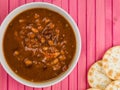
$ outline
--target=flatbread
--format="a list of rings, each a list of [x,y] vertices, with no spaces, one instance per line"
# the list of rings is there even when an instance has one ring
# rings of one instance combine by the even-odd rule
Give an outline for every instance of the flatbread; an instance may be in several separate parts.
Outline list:
[[[94,88],[90,88],[88,89],[86,90],[100,90],[102,89]]]
[[[105,89],[106,86],[110,84],[108,83],[111,83],[111,79],[107,77],[103,69],[102,68],[102,61],[99,61],[97,62],[91,66],[90,70],[89,68],[88,77],[88,82],[90,86],[94,88]]]
[[[114,81],[109,84],[106,88],[105,90],[120,90],[120,80],[116,80],[118,81]]]
[[[103,68],[105,72],[108,77],[114,80],[116,80],[120,79],[120,46],[116,46],[114,47],[113,47],[108,50],[107,51],[104,55],[103,58],[102,65],[103,63]]]

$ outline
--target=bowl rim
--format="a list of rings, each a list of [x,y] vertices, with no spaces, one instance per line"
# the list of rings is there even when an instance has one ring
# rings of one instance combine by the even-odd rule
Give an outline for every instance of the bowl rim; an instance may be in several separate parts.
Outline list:
[[[80,32],[75,22],[72,18],[66,11],[59,7],[53,4],[48,3],[44,2],[33,2],[31,3],[25,4],[21,6],[18,7],[8,14],[7,16],[2,23],[0,27],[0,49],[1,47],[0,54],[0,61],[3,67],[8,74],[15,80],[19,82],[24,85],[31,87],[41,88],[50,86],[56,84],[64,79],[72,72],[76,65],[79,59],[81,51],[81,37]],[[16,74],[15,73],[9,66],[7,63],[7,62],[4,55],[3,46],[3,40],[6,29],[9,23],[14,17],[24,11],[29,10],[25,8],[27,8],[31,9],[36,7],[37,8],[46,8],[53,11],[58,13],[64,17],[69,23],[73,29],[75,35],[76,41],[76,51],[74,57],[74,59],[72,61],[70,66],[67,71],[64,72],[64,73],[57,77],[53,79],[43,82],[38,83],[32,82],[29,81],[24,79],[18,75]],[[8,20],[9,22],[7,22]],[[12,19],[11,18],[12,16]]]

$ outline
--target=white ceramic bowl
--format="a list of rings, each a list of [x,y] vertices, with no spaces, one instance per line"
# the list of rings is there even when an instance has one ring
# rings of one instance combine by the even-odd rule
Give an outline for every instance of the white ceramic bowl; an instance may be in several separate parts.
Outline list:
[[[25,85],[32,87],[36,87],[40,88],[41,87],[45,87],[53,85],[59,82],[69,75],[76,65],[78,61],[80,55],[81,49],[81,38],[79,30],[76,24],[70,15],[62,9],[55,5],[47,3],[39,2],[35,2],[33,3],[26,4],[24,5],[19,7],[14,10],[6,17],[1,25],[0,30],[0,60],[3,67],[8,74],[17,81]],[[45,8],[56,12],[63,16],[68,21],[72,27],[73,28],[76,39],[76,50],[74,58],[72,61],[70,66],[67,71],[62,74],[56,78],[43,82],[37,83],[28,81],[22,78],[13,72],[7,63],[4,56],[3,47],[3,40],[6,29],[8,25],[15,16],[26,10],[31,9],[33,8]]]

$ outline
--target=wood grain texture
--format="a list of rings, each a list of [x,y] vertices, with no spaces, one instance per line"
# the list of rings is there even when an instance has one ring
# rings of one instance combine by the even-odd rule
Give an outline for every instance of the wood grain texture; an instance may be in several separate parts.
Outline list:
[[[18,83],[17,86],[17,90],[25,90],[25,86],[22,84]],[[24,4],[25,4],[25,0],[18,0],[19,3],[17,4],[20,6]],[[13,88],[13,90],[14,90],[14,89]]]
[[[61,90],[61,82],[58,82],[60,83],[54,85],[53,87],[52,85],[52,90]],[[61,0],[52,0],[52,3],[60,7],[61,7]]]
[[[44,0],[33,0],[36,2],[42,2]]]
[[[8,88],[7,86],[8,82],[7,83],[8,79],[7,77],[8,77],[7,73],[6,73],[1,65],[0,66],[0,89],[5,90],[9,89]],[[0,25],[8,13],[8,9],[9,5],[8,4],[8,0],[3,0],[5,1],[1,0],[0,1],[0,14],[1,12],[0,19]],[[1,47],[0,50],[2,50]],[[5,6],[7,7],[4,7]]]
[[[0,19],[0,24],[1,24],[3,20],[7,15],[9,11],[8,9],[9,7],[9,1],[7,0],[2,1],[4,0],[0,0],[0,14],[1,12]]]
[[[77,83],[78,85],[77,80],[78,82],[77,77],[78,77],[77,74],[77,64],[75,68],[69,76],[69,90],[77,90]],[[77,0],[69,0],[69,13],[75,21],[77,24]]]
[[[34,90],[34,88],[26,86],[25,85],[25,90]],[[30,3],[35,1],[34,0],[25,0],[26,3]]]
[[[8,86],[8,77],[7,73],[6,73],[1,65],[0,66],[0,88],[3,90],[7,90],[8,88],[7,84]]]
[[[34,0],[25,0],[27,4],[28,3],[34,2]]]
[[[61,83],[61,90],[68,90],[69,88],[69,86],[68,77],[64,79]],[[68,12],[68,6],[69,2],[68,4],[69,0],[62,0],[61,5],[64,10]]]
[[[23,85],[19,86],[21,85],[18,86],[19,83],[12,78],[13,77],[8,76],[8,90],[15,90],[13,89],[18,90],[24,90],[24,86]],[[9,9],[8,7],[9,11],[10,12],[19,6],[19,4],[18,0],[11,0],[13,1],[9,1]]]
[[[18,2],[19,6],[24,5],[26,1],[24,0],[18,0],[19,4]]]
[[[95,47],[96,47],[95,44],[95,39],[96,37],[95,36],[95,31],[96,33],[95,29],[96,30],[95,24],[96,26],[95,21],[96,23],[96,16],[95,5],[95,3],[96,5],[95,0],[87,0],[87,73],[90,67],[95,61],[95,50],[96,52]],[[88,89],[88,84],[87,87]]]
[[[47,90],[51,90],[51,88],[49,89],[49,87],[47,88],[43,88],[45,89],[39,88],[35,88],[32,90]],[[34,0],[34,2],[42,2],[44,0]]]
[[[50,85],[49,87],[43,88],[43,90],[52,90],[52,87]],[[52,3],[52,0],[43,0],[43,2]]]
[[[96,60],[97,60],[101,59],[105,51],[105,2],[104,1],[106,0],[96,0]]]
[[[112,14],[113,10],[113,5],[112,0],[105,0],[105,48],[106,50],[111,47],[112,47],[113,43],[113,24],[112,26],[113,20],[112,22],[113,18],[113,12]]]
[[[87,53],[86,49],[87,51],[86,46],[87,48],[87,40],[86,36],[87,30],[86,31],[87,23],[86,25],[87,21],[87,1],[85,0],[78,0],[78,6],[77,4],[78,8],[78,26],[80,30],[82,42],[82,47],[81,54],[78,64],[78,90],[86,90],[86,82],[87,84],[86,75],[87,72],[86,69],[87,63],[86,65],[87,61],[87,57],[86,59]]]
[[[11,0],[13,1],[10,0],[9,3],[9,12],[11,12],[11,11],[19,6],[19,2],[18,1],[20,0]]]
[[[114,0],[113,3],[113,45],[116,46],[114,45],[119,45],[120,43],[120,38],[119,40],[120,32],[120,0]]]

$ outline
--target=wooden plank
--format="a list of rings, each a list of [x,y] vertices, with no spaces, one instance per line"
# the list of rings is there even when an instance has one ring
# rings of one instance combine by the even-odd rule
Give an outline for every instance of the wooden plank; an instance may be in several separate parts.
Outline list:
[[[25,86],[24,88],[24,85],[19,83],[18,85],[18,89],[16,90],[24,90]],[[25,4],[25,0],[19,0],[19,6]]]
[[[34,88],[26,86],[25,86],[24,90],[34,90]]]
[[[35,0],[35,2],[42,2],[44,0]]]
[[[13,79],[13,78],[9,76],[8,79],[8,90],[18,90],[18,82]],[[19,90],[21,90],[20,88]],[[23,90],[24,90],[24,89],[23,88]]]
[[[9,76],[8,79],[8,90],[24,90],[24,85],[19,84],[19,83]],[[10,12],[19,6],[19,4],[18,0],[11,0],[13,1],[9,1],[9,12]]]
[[[52,90],[52,87],[50,85],[49,87],[43,88],[43,90]],[[51,0],[45,0],[42,2],[46,2],[51,3]]]
[[[105,4],[104,0],[96,0],[96,60],[97,60],[101,59],[104,53],[105,49]]]
[[[34,2],[42,2],[44,0],[34,0]],[[35,88],[32,90],[44,90],[41,88]],[[48,90],[50,90],[49,88]],[[47,89],[46,88],[46,90],[47,90]]]
[[[69,0],[62,0],[62,1],[61,5],[64,10],[68,12]]]
[[[26,86],[25,85],[25,90],[33,90],[34,88]],[[30,3],[34,1],[35,0],[26,0],[26,3]]]
[[[113,16],[112,11],[113,9],[112,4],[112,0],[105,0],[105,28],[106,26],[105,31],[105,48],[106,50],[111,47],[112,47],[113,34],[113,30],[112,19]]]
[[[113,45],[115,46],[116,45],[120,45],[120,38],[119,40],[120,32],[120,0],[114,0],[113,3]]]
[[[9,4],[9,10],[10,12],[19,6],[19,5],[18,1],[20,0],[11,0],[13,1],[10,0],[9,2],[10,6]]]
[[[51,90],[51,87],[47,87],[45,88],[36,88],[33,90]],[[46,1],[48,0],[44,1],[46,0],[34,0],[36,1],[40,1],[47,2],[51,2],[51,0]]]
[[[48,87],[46,87],[41,90],[52,90],[52,87],[50,86]]]
[[[43,90],[52,90],[52,87],[50,85],[49,87],[43,88]],[[43,0],[43,2],[53,3],[52,2],[52,0]]]
[[[19,83],[17,85],[17,90],[24,90],[24,85]]]
[[[61,4],[62,0],[52,0],[52,3],[60,7],[61,7]]]
[[[45,88],[34,88],[34,90],[51,90],[51,87],[47,87]],[[51,0],[46,1],[44,0],[35,0],[35,2],[51,2]]]
[[[61,90],[68,90],[69,89],[68,82],[68,77],[64,79],[61,83]],[[68,0],[62,0],[62,1],[61,5],[64,10],[68,12]]]
[[[33,90],[43,90],[42,88],[34,88]],[[26,90],[32,90],[31,88],[29,89],[29,88]]]
[[[19,4],[19,6],[25,4],[25,0],[18,0]]]
[[[95,0],[87,0],[87,73],[90,67],[95,61]],[[88,89],[88,85],[87,83],[87,87]]]
[[[8,13],[8,0],[0,0],[0,11],[1,15],[0,16],[0,25]]]
[[[6,73],[1,65],[0,66],[0,89],[3,90],[7,90],[8,88],[8,82],[7,84],[8,78],[7,73]]]
[[[80,30],[82,42],[82,47],[81,54],[78,64],[78,90],[86,90],[86,66],[87,60],[86,62],[86,57],[87,53],[86,55],[87,51],[86,53],[86,46],[87,48],[86,44],[86,40],[87,40],[86,36],[87,30],[86,32],[87,22],[86,14],[87,16],[86,8],[87,10],[86,6],[87,8],[86,3],[87,3],[86,0],[78,0],[78,25]]]
[[[43,0],[43,2],[51,3],[53,1],[51,0]]]
[[[4,70],[2,66],[0,64],[0,89],[3,90],[7,90],[8,87],[7,86],[8,84],[7,83],[8,77],[7,79],[7,74]],[[0,14],[1,12],[0,19],[0,25],[8,13],[8,0],[0,0]]]
[[[61,82],[58,83],[52,86],[51,90],[61,90]],[[52,0],[52,3],[60,7],[61,7],[61,0]]]
[[[77,90],[77,64],[75,68],[69,76],[69,90]],[[76,23],[77,25],[77,0],[72,1],[74,0],[69,0],[69,12],[71,16],[72,16]]]
[[[24,85],[19,83],[18,85],[18,89],[16,90],[24,90],[25,86]],[[19,2],[19,6],[25,4],[25,0],[18,0]]]
[[[26,3],[30,3],[35,1],[34,0],[26,0]]]

